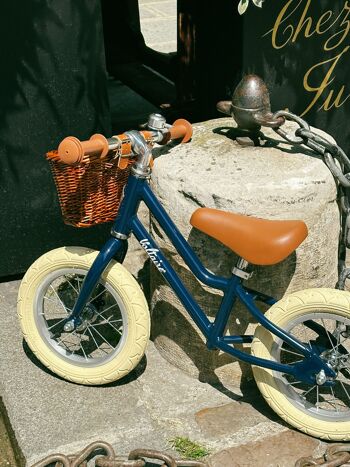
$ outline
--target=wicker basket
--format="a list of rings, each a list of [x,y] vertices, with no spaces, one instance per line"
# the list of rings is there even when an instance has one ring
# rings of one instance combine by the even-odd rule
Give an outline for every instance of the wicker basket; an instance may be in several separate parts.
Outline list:
[[[77,227],[89,227],[98,224],[113,221],[117,214],[120,204],[124,187],[128,178],[133,160],[129,160],[125,169],[119,168],[115,160],[112,162],[111,158],[101,161],[87,162],[72,166],[58,161],[57,151],[51,151],[46,156],[50,163],[58,193],[59,200],[63,217],[65,223]]]

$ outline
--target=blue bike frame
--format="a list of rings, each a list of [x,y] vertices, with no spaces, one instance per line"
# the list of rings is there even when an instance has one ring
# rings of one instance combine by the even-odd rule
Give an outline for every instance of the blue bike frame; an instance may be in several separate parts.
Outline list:
[[[115,258],[122,263],[127,249],[127,238],[133,233],[159,271],[167,281],[207,340],[207,348],[212,349],[219,349],[235,357],[248,363],[291,375],[301,381],[314,383],[316,374],[323,370],[328,377],[335,377],[335,373],[319,356],[314,350],[268,320],[254,302],[258,300],[270,305],[274,304],[277,300],[264,294],[249,289],[242,285],[242,279],[233,274],[230,279],[217,276],[206,269],[159,202],[145,179],[131,174],[125,188],[125,194],[116,219],[111,232],[112,236],[106,243],[95,260],[84,281],[83,285],[72,313],[66,320],[73,320],[76,326],[80,323],[80,315],[100,277],[110,261]],[[137,217],[138,208],[141,201],[145,203],[169,239],[197,279],[209,287],[223,291],[223,298],[216,316],[214,322],[210,322],[206,315],[185,287],[182,282],[153,239]],[[258,322],[275,335],[305,357],[302,361],[292,364],[284,364],[271,360],[259,358],[235,348],[233,344],[252,343],[253,335],[224,335],[230,314],[237,299],[241,301]]]

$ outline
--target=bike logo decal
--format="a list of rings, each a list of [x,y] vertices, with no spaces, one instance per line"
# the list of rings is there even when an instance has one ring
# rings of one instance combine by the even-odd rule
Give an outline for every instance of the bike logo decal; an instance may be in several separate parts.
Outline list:
[[[150,242],[146,239],[142,239],[140,242],[141,245],[147,253],[153,263],[161,273],[166,273],[166,269],[162,266],[162,260],[159,260],[157,254],[159,251],[158,249],[154,248],[151,247]]]

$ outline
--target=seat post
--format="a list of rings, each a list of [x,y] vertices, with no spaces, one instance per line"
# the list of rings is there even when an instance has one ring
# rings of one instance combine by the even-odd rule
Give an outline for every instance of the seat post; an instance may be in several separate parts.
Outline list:
[[[243,279],[247,280],[252,276],[252,272],[248,272],[247,269],[250,263],[241,257],[240,257],[237,262],[236,266],[232,269],[232,274],[237,276]]]

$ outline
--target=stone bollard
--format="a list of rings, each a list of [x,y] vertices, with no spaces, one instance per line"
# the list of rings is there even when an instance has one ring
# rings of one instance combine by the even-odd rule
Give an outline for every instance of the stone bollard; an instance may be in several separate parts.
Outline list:
[[[271,129],[263,129],[265,140],[262,147],[241,147],[234,139],[237,132],[232,118],[221,118],[194,125],[193,141],[188,144],[159,148],[152,178],[152,188],[175,223],[205,266],[214,273],[229,277],[236,260],[235,254],[220,243],[191,227],[189,222],[192,212],[199,207],[209,207],[269,219],[303,219],[309,228],[309,235],[296,252],[277,265],[265,267],[254,267],[254,275],[248,282],[248,286],[278,299],[287,293],[311,287],[334,287],[337,281],[339,222],[339,212],[336,200],[337,190],[333,177],[321,159],[306,148],[288,144]],[[175,295],[156,269],[151,267],[151,291],[152,337],[160,353],[170,362],[203,381],[231,386],[238,386],[242,379],[251,378],[250,367],[219,351],[208,351],[201,334]],[[213,320],[221,300],[221,292],[204,286],[194,277],[154,220],[152,220],[152,234],[174,268],[179,274],[189,291],[196,299],[209,318]],[[243,307],[237,306],[229,321],[229,334],[253,333],[255,325],[252,318]],[[283,128],[287,131],[295,130],[295,124],[287,122]]]

